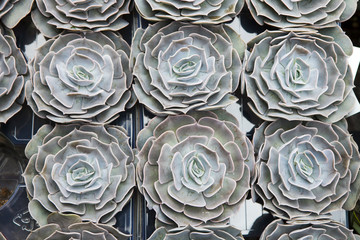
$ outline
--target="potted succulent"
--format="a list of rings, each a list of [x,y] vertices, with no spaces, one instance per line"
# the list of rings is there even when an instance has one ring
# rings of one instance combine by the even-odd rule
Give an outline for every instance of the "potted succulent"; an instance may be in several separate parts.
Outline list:
[[[231,0],[209,1],[198,1],[194,0],[186,1],[177,1],[135,0],[135,7],[142,17],[150,21],[162,21],[166,20],[183,21],[188,21],[197,24],[217,24],[230,21],[231,20],[240,13],[244,5],[244,0]]]
[[[47,118],[55,122],[61,123],[80,122],[107,123],[119,116],[119,112],[124,112],[126,107],[131,107],[135,101],[130,101],[132,95],[130,89],[132,81],[132,76],[129,63],[130,46],[117,34],[112,32],[98,33],[75,33],[65,34],[49,40],[40,47],[30,65],[31,75],[31,80],[27,81],[25,88],[27,102],[36,114],[42,118]]]
[[[31,240],[46,239],[50,240],[63,239],[73,239],[86,240],[91,239],[114,240],[128,240],[131,236],[123,233],[111,226],[106,224],[96,224],[92,222],[83,222],[81,218],[74,214],[63,214],[57,212],[50,214],[47,218],[47,224],[31,232],[25,240]]]
[[[101,3],[97,1],[73,1],[69,2],[65,1],[41,0],[36,0],[37,8],[32,11],[32,19],[35,25],[40,31],[42,34],[49,38],[54,37],[59,34],[63,30],[83,32],[86,31],[94,32],[109,31],[117,31],[127,26],[128,22],[122,18],[125,15],[130,13],[130,0],[123,0],[101,1]]]
[[[133,161],[133,154],[125,131],[121,126],[69,125],[57,125],[53,127],[49,125],[44,125],[38,130],[26,147],[25,152],[29,162],[23,174],[30,200],[28,208],[31,215],[41,226],[46,224],[46,218],[51,212],[70,213],[77,214],[84,220],[99,223],[115,224],[116,220],[114,216],[126,205],[131,198],[135,184],[135,167]]]
[[[239,229],[233,227],[229,225],[215,225],[213,226],[206,226],[196,227],[190,226],[182,227],[167,229],[164,227],[157,228],[153,234],[147,240],[163,240],[171,238],[174,239],[190,240],[213,239],[239,240],[244,240]]]
[[[316,240],[325,239],[336,239],[359,240],[360,236],[355,234],[350,230],[341,224],[330,220],[318,221],[315,220],[311,221],[295,222],[297,221],[290,222],[286,222],[282,220],[275,220],[266,227],[259,240],[295,239],[312,239]]]
[[[280,118],[292,121],[296,120],[307,121],[315,119],[327,122],[337,122],[351,112],[357,100],[353,92],[354,80],[349,66],[348,59],[352,52],[352,43],[339,27],[315,31],[300,29],[296,31],[265,31],[256,37],[248,43],[251,51],[244,65],[243,82],[246,87],[246,93],[250,99],[249,106],[254,113],[260,118],[267,121],[273,121]]]
[[[320,28],[326,26],[336,26],[337,22],[342,22],[347,20],[355,13],[357,6],[357,1],[353,0],[340,0],[318,1],[312,1],[310,2],[305,0],[291,1],[284,1],[276,0],[272,1],[254,0],[246,0],[247,5],[253,17],[259,25],[266,24],[280,28],[296,28],[305,26],[312,28]]]
[[[211,110],[226,107],[238,99],[230,94],[237,89],[242,65],[241,60],[245,50],[245,44],[237,33],[226,25],[205,26],[176,22],[160,22],[149,26],[145,29],[137,29],[132,43],[131,62],[134,66],[133,74],[136,78],[133,89],[140,103],[144,104],[146,108],[156,115],[169,115],[184,114],[194,109],[200,111]]]
[[[209,112],[193,112],[189,115],[170,116],[166,118],[156,117],[137,135],[137,181],[140,192],[144,195],[148,207],[155,210],[158,224],[162,224],[183,227],[189,225],[196,226],[206,224],[215,224],[226,223],[232,215],[236,213],[245,199],[256,174],[253,147],[246,135],[241,132],[235,119],[223,110],[216,113]]]
[[[6,123],[10,118],[21,110],[25,99],[23,90],[24,86],[24,83],[29,77],[27,65],[24,57],[20,50],[16,44],[16,39],[14,34],[12,30],[8,30],[0,26],[0,43],[1,47],[0,52],[1,57],[0,60],[0,77],[1,75],[0,84],[0,123]]]
[[[316,121],[305,122],[278,120],[271,123],[266,121],[255,131],[253,139],[259,173],[257,182],[252,189],[254,198],[260,197],[265,207],[277,217],[284,219],[315,219],[329,218],[329,213],[343,209],[350,210],[354,208],[360,194],[360,176],[359,172],[360,166],[360,156],[357,145],[347,130],[347,125],[345,120],[332,124]]]

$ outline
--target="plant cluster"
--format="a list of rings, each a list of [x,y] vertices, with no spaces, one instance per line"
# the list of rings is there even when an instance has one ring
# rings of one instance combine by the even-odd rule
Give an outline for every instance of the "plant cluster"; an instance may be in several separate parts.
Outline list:
[[[330,213],[337,210],[354,208],[360,194],[360,156],[357,145],[349,132],[345,118],[354,111],[357,100],[353,90],[354,80],[348,61],[353,44],[337,24],[352,17],[356,9],[357,0],[239,0],[68,0],[4,0],[0,5],[0,51],[0,122],[5,123],[20,110],[25,100],[37,116],[49,120],[50,124],[43,125],[26,145],[25,154],[29,160],[23,175],[28,193],[30,214],[42,226],[30,234],[28,239],[127,239],[131,237],[113,228],[117,215],[132,198],[136,185],[150,209],[156,212],[156,230],[148,239],[243,239],[240,230],[230,224],[230,219],[240,208],[249,195],[278,218],[265,229],[261,239],[342,239],[360,239],[347,228],[330,220]],[[12,30],[29,12],[34,25],[46,39],[31,59],[26,59],[18,48]],[[136,147],[132,149],[127,131],[114,120],[127,114],[137,101],[156,116],[140,129],[136,129]],[[236,118],[224,109],[237,102],[239,93],[254,115],[265,121],[255,130],[251,141]],[[240,35],[236,20],[245,3],[258,24],[272,27],[245,44]],[[131,19],[130,12],[134,9],[148,21],[155,22],[141,28],[143,21]],[[119,34],[125,31],[133,33],[131,40]],[[136,120],[139,111],[133,111]]]

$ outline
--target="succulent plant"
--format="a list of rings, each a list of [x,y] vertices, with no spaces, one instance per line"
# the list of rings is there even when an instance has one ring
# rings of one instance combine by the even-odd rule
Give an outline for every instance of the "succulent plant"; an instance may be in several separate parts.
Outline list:
[[[26,62],[24,57],[21,52],[17,47],[15,37],[11,30],[5,31],[0,25],[0,47],[1,45],[0,54],[0,123],[4,123],[8,121],[11,117],[21,110],[23,104],[25,99],[23,92],[24,83],[28,77],[28,71]]]
[[[184,115],[170,116],[166,118],[156,117],[138,134],[137,143],[138,152],[136,156],[138,162],[136,172],[139,191],[144,195],[148,207],[155,210],[158,224],[184,226],[188,225],[197,226],[203,224],[226,222],[239,208],[242,202],[246,197],[255,176],[255,164],[253,148],[248,138],[239,130],[237,121],[229,114],[223,110],[216,113],[209,112],[201,112]]]
[[[59,123],[80,122],[106,123],[117,117],[130,103],[131,93],[129,89],[132,83],[132,75],[129,64],[130,46],[118,35],[111,32],[105,33],[66,34],[53,39],[48,40],[45,44],[40,47],[35,57],[31,63],[31,81],[27,81],[25,87],[27,101],[33,110],[39,117],[46,118]]]
[[[234,227],[227,225],[216,225],[212,226],[207,226],[197,227],[189,226],[174,228],[168,230],[164,227],[161,227],[155,230],[148,240],[174,240],[178,239],[185,240],[201,240],[205,239],[212,240],[243,240],[240,230]]]
[[[274,31],[265,31],[250,42],[251,52],[245,64],[243,79],[246,85],[246,91],[251,100],[249,106],[257,116],[267,121],[273,121],[279,118],[290,120],[309,121],[313,119],[330,122],[335,122],[345,117],[355,106],[356,98],[353,92],[354,82],[348,62],[348,56],[352,51],[352,45],[350,39],[344,34],[340,28],[329,28],[316,32],[302,31],[296,32]]]
[[[144,29],[138,29],[135,34],[132,45],[131,62],[134,66],[134,74],[137,78],[135,79],[134,90],[137,97],[151,112],[157,115],[171,115],[188,112],[193,109],[200,110],[211,110],[229,105],[238,99],[230,94],[237,89],[242,65],[240,58],[244,54],[245,46],[239,35],[227,25],[221,25],[208,27],[177,22],[173,22],[167,25],[163,22],[159,22]]]
[[[2,23],[8,28],[14,28],[26,15],[30,13],[34,0],[2,0],[0,4],[0,18]]]
[[[345,120],[332,124],[317,121],[303,122],[279,120],[271,123],[265,122],[255,131],[253,139],[259,174],[257,184],[252,188],[255,197],[260,196],[266,208],[270,210],[275,216],[285,219],[320,219],[333,211],[343,209],[350,210],[354,208],[360,193],[360,174],[358,174],[360,166],[360,159],[358,147],[347,130],[347,124]]]
[[[341,224],[330,220],[325,221],[293,222],[287,223],[282,220],[276,220],[269,224],[266,228],[262,234],[259,240],[296,240],[301,239],[324,240],[338,240],[342,239],[351,240],[359,240],[360,236],[352,234],[353,232]]]
[[[74,214],[63,214],[56,212],[51,214],[47,218],[47,224],[31,232],[28,236],[26,240],[37,240],[41,239],[54,240],[63,239],[90,240],[88,239],[97,240],[126,240],[130,239],[130,235],[125,234],[111,226],[106,224],[95,224],[91,222],[83,222],[81,218]]]
[[[199,1],[195,0],[184,1],[180,0],[171,1],[167,0],[135,0],[135,5],[141,16],[150,21],[162,21],[166,20],[183,21],[188,21],[197,24],[216,24],[230,21],[239,14],[244,5],[244,0],[222,0],[218,1],[204,0]]]
[[[316,28],[327,26],[334,26],[339,21],[346,21],[354,14],[357,8],[357,0],[324,0],[320,1],[308,0],[298,0],[294,1],[278,0],[267,1],[261,0],[246,0],[247,5],[254,19],[261,25],[266,24],[280,28],[298,27],[305,26]]]
[[[45,125],[38,130],[26,147],[25,154],[29,161],[24,173],[26,187],[30,197],[29,211],[32,216],[41,226],[46,224],[46,218],[51,212],[72,213],[79,215],[84,220],[111,224],[115,223],[114,215],[120,211],[131,198],[135,184],[135,168],[133,162],[133,154],[125,131],[121,126],[72,125],[57,125],[53,127],[49,125]]]
[[[82,0],[78,1],[56,0],[58,1],[50,0],[36,0],[37,8],[32,11],[32,19],[35,25],[40,31],[43,34],[48,37],[54,37],[59,34],[61,30],[78,31],[92,31],[96,32],[105,31],[117,31],[128,25],[128,22],[122,18],[122,16],[130,13],[130,0]]]

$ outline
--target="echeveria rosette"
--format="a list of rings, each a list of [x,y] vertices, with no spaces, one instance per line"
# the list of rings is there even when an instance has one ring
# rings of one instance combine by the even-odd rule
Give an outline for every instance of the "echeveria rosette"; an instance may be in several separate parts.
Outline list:
[[[262,200],[265,208],[269,209],[275,216],[285,219],[319,219],[325,217],[333,211],[342,209],[349,210],[354,208],[360,193],[360,157],[357,145],[347,130],[347,125],[345,120],[332,124],[317,121],[303,122],[278,120],[271,123],[265,122],[255,131],[253,140],[258,166],[258,181],[253,187],[253,197],[259,196]]]
[[[55,127],[46,124],[38,130],[26,147],[25,152],[29,162],[23,175],[30,198],[29,211],[33,218],[41,225],[46,224],[46,218],[51,212],[72,213],[79,215],[85,221],[113,224],[115,220],[114,215],[119,212],[131,198],[135,184],[135,168],[133,162],[133,152],[128,142],[128,138],[124,129],[118,126],[72,125],[55,125]]]
[[[15,27],[26,15],[30,13],[34,0],[2,0],[0,4],[0,20],[6,27],[11,29]]]
[[[273,121],[279,118],[290,120],[309,121],[313,119],[329,122],[336,122],[343,118],[352,111],[357,100],[353,92],[354,82],[347,58],[352,52],[352,44],[348,37],[338,28],[329,28],[313,32],[301,30],[297,32],[275,31],[265,31],[249,43],[251,51],[245,63],[243,79],[246,86],[247,95],[251,100],[248,105],[257,116],[267,121]]]
[[[167,229],[164,227],[157,228],[153,234],[147,240],[174,240],[178,239],[185,240],[201,240],[205,239],[212,240],[243,240],[240,230],[236,228],[229,225],[216,225],[212,226],[203,226],[199,227],[189,226]]]
[[[14,115],[21,110],[22,106],[24,102],[25,98],[23,90],[24,86],[24,83],[29,77],[27,65],[24,57],[21,52],[17,47],[15,37],[11,30],[6,31],[0,26],[0,96],[0,123],[5,123]]]
[[[253,17],[258,24],[262,25],[266,24],[280,28],[291,28],[302,27],[321,28],[327,26],[335,26],[339,21],[342,22],[348,20],[355,12],[357,8],[357,0],[299,0],[295,1],[283,0],[246,0],[247,5]]]
[[[166,118],[156,117],[138,134],[137,143],[137,181],[140,192],[144,195],[148,207],[155,210],[158,224],[184,226],[190,225],[195,226],[203,224],[222,223],[228,221],[229,217],[237,211],[246,197],[251,184],[255,177],[255,164],[253,146],[247,137],[239,130],[237,121],[230,115],[222,110],[217,113],[205,112],[189,113],[192,115],[184,115],[170,116]]]
[[[352,240],[359,240],[360,236],[353,234],[353,231],[347,228],[341,224],[330,220],[324,221],[313,221],[295,222],[297,221],[287,223],[282,220],[275,220],[266,227],[259,240],[296,240],[301,239],[324,240],[337,240],[341,239]]]
[[[134,81],[134,91],[139,101],[143,104],[153,113],[157,115],[174,115],[188,112],[193,109],[203,111],[226,107],[238,99],[230,94],[235,91],[238,85],[242,65],[241,60],[245,50],[245,45],[238,34],[232,29],[226,25],[206,26],[175,22],[169,23],[160,22],[143,29],[138,29],[135,34],[132,45],[131,61],[134,66],[133,73],[136,77]]]
[[[195,24],[217,24],[230,21],[240,13],[244,5],[244,0],[220,0],[216,1],[210,0],[190,0],[186,1],[180,0],[135,0],[135,5],[141,16],[150,21],[162,21],[166,20],[181,21],[188,21]]]
[[[37,8],[32,11],[32,19],[35,25],[40,31],[43,34],[47,37],[54,37],[59,34],[63,30],[83,32],[86,31],[100,32],[105,31],[117,31],[127,26],[128,22],[122,18],[125,15],[130,13],[130,0],[82,0],[78,1],[68,0],[36,0]]]
[[[129,240],[131,236],[123,233],[111,226],[106,224],[97,224],[90,222],[83,222],[81,218],[74,214],[62,214],[57,212],[50,214],[47,218],[47,224],[31,232],[25,240],[37,240],[41,239],[54,240],[64,239],[89,240],[89,239],[96,240]]]
[[[129,107],[131,95],[132,74],[130,68],[129,61],[130,47],[120,36],[112,32],[104,33],[91,33],[77,34],[73,33],[62,35],[57,38],[51,39],[38,49],[37,53],[30,65],[31,73],[31,81],[28,81],[25,86],[27,102],[33,110],[39,117],[46,118],[59,123],[80,122],[107,123],[119,116],[119,113],[124,111],[126,107]]]

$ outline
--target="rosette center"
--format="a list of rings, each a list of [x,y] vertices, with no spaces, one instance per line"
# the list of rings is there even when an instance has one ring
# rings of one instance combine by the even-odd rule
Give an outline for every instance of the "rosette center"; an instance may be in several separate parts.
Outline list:
[[[313,176],[312,178],[313,170],[313,166],[314,168],[312,161],[304,154],[299,154],[295,157],[294,162],[297,173],[303,178],[307,180],[308,182],[313,183],[314,181]]]
[[[84,67],[83,66],[75,65],[72,72],[73,78],[70,78],[74,83],[80,86],[88,86],[93,83],[93,77],[91,73]]]
[[[189,163],[189,167],[191,172],[191,175],[197,178],[201,178],[204,175],[205,171],[204,167],[200,160],[199,161],[198,157],[194,157]]]
[[[75,180],[79,180],[81,181],[86,180],[94,174],[94,171],[92,170],[90,170],[84,167],[79,167],[81,168],[78,168],[74,170],[73,170],[72,174],[72,178]]]
[[[195,151],[194,151],[186,155],[183,161],[184,170],[184,174],[181,180],[184,186],[189,189],[193,190],[199,193],[202,192],[212,185],[214,181],[210,176],[211,174],[211,167],[209,163],[204,155]]]
[[[89,179],[90,177],[94,175],[95,171],[95,169],[87,162],[83,160],[80,160],[72,166],[69,170],[69,172],[71,175],[72,180],[77,181],[85,181]]]
[[[289,62],[290,68],[285,70],[286,78],[289,82],[286,84],[290,87],[295,88],[299,87],[300,88],[304,88],[309,83],[310,71],[310,66],[304,62],[304,60],[300,58],[297,58]]]
[[[295,62],[292,74],[292,77],[293,83],[298,84],[304,84],[306,81],[303,76],[302,70],[302,66],[297,62]]]
[[[194,55],[180,60],[173,66],[173,72],[179,76],[188,76],[194,73],[198,68],[200,60],[200,58],[198,55]],[[190,80],[187,78],[181,78],[178,80]]]

